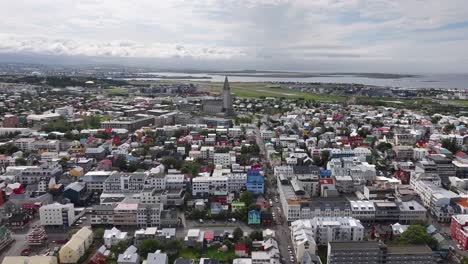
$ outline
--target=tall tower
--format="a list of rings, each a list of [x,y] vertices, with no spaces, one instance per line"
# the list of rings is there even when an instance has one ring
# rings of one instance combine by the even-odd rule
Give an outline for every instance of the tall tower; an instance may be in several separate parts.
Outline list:
[[[230,91],[230,87],[227,76],[226,75],[223,89],[223,112],[228,116],[234,115],[234,113],[232,103],[232,96]]]

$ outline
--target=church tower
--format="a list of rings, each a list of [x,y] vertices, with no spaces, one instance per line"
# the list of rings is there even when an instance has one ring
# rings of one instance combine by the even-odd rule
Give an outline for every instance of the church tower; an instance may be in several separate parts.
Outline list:
[[[227,76],[226,75],[223,89],[223,112],[224,112],[226,116],[230,116],[234,115],[234,112],[232,104],[232,96],[230,91],[230,87]]]

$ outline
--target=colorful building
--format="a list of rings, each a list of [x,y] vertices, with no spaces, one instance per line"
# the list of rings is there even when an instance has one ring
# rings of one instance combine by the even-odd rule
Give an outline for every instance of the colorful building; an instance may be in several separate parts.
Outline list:
[[[456,215],[452,216],[451,224],[450,228],[451,234],[452,239],[456,241],[464,250],[468,250],[468,214],[463,214],[465,215]]]
[[[265,176],[261,175],[261,170],[257,169],[249,169],[247,173],[247,178],[246,189],[251,192],[255,194],[263,194],[264,192],[264,177]]]
[[[251,225],[249,224],[255,225],[259,225],[261,222],[261,213],[259,211],[255,210],[252,210],[248,212],[248,224]]]

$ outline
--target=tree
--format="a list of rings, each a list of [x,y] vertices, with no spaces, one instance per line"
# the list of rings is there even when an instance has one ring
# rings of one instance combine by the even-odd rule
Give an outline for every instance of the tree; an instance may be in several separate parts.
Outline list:
[[[453,124],[449,124],[445,126],[443,130],[444,130],[444,132],[448,134],[449,133],[454,129],[455,129],[455,125]]]
[[[255,230],[251,232],[249,236],[253,241],[261,241],[263,240],[263,236],[262,231],[256,230]]]
[[[243,232],[241,228],[237,227],[236,227],[233,232],[233,238],[234,242],[238,242],[243,236]]]
[[[376,149],[380,151],[380,152],[384,152],[388,150],[392,149],[392,144],[384,142],[379,143],[376,147]]]
[[[15,164],[18,166],[23,166],[27,165],[27,162],[24,158],[20,157],[21,158],[17,158],[15,161]]]
[[[246,206],[248,206],[252,203],[254,198],[254,194],[249,191],[243,191],[240,196],[240,201],[244,202]]]
[[[455,153],[459,151],[460,149],[457,145],[455,139],[451,139],[447,138],[442,140],[442,147],[447,149],[453,153]]]
[[[118,255],[123,253],[128,247],[128,242],[126,241],[119,241],[118,243],[112,246],[110,250],[113,255],[113,256],[117,257]]]
[[[370,131],[367,129],[362,128],[360,129],[359,129],[357,133],[362,137],[364,138],[367,137],[368,134],[370,134]]]
[[[98,228],[94,230],[94,238],[97,239],[103,239],[104,233],[105,233],[105,229],[103,228]]]
[[[146,239],[145,241],[144,239],[138,248],[139,254],[142,256],[146,256],[150,253],[154,253],[155,251],[159,249],[164,250],[159,240],[153,239]]]
[[[405,245],[417,245],[426,244],[433,249],[437,247],[438,243],[437,240],[427,233],[423,225],[410,225],[406,231],[401,234],[399,241],[400,244]]]
[[[127,160],[125,156],[123,155],[118,155],[116,159],[114,161],[114,166],[119,168],[121,170],[127,170]]]
[[[0,154],[4,154],[11,155],[19,150],[17,146],[12,143],[7,143],[5,144],[0,146]]]

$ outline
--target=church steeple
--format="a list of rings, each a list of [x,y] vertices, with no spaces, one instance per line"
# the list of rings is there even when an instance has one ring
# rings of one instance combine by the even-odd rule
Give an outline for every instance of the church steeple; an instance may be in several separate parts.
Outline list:
[[[230,116],[234,115],[233,107],[232,102],[232,98],[230,90],[230,86],[229,83],[228,78],[226,75],[223,87],[222,100],[223,98],[223,112],[224,112],[226,116]]]
[[[228,78],[226,75],[225,78],[223,89],[225,91],[230,91],[230,87],[229,83]]]

